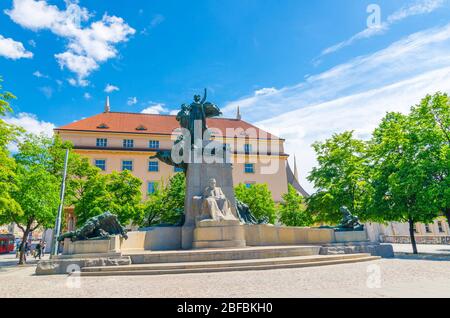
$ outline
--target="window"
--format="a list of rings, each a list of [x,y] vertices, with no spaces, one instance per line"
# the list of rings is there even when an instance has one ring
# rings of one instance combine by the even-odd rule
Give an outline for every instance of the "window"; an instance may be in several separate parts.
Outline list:
[[[252,151],[252,145],[250,144],[244,144],[244,151],[246,154],[250,154]]]
[[[155,193],[155,192],[157,188],[157,184],[158,186],[157,182],[148,182],[148,194],[152,194]]]
[[[443,233],[445,232],[444,230],[442,221],[438,221],[438,225],[439,233]]]
[[[123,160],[122,163],[122,171],[128,170],[131,171],[133,170],[133,161],[129,160]]]
[[[251,188],[254,183],[252,182],[249,182],[245,183],[246,188]]]
[[[96,146],[99,147],[107,147],[107,139],[105,138],[97,138],[96,141]]]
[[[95,166],[103,171],[107,170],[106,169],[106,160],[102,159],[96,159],[95,162]]]
[[[174,166],[174,172],[179,173],[177,172],[182,172],[185,171],[181,168]]]
[[[426,233],[431,233],[431,230],[429,224],[426,224],[425,227]]]
[[[249,164],[245,164],[244,171],[246,173],[254,173],[254,164],[250,163]]]
[[[159,162],[157,161],[149,161],[148,170],[150,172],[158,172],[159,170]]]
[[[123,142],[123,147],[126,148],[133,148],[134,146],[134,140],[128,139],[124,139]]]
[[[223,146],[224,144],[224,149],[227,151],[231,151],[231,145],[228,143],[224,143]]]
[[[150,140],[149,143],[149,148],[152,149],[159,149],[160,145],[160,142],[157,140]]]
[[[416,223],[415,225],[414,223],[413,228],[414,233],[419,233],[417,227]]]

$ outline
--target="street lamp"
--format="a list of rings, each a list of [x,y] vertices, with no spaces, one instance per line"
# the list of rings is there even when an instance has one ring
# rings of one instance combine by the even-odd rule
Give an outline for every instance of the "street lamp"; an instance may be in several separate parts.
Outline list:
[[[57,215],[54,233],[53,240],[51,255],[57,255],[58,253],[58,239],[61,234],[62,215],[64,204],[65,186],[67,171],[69,152],[69,148],[67,148],[66,151],[64,165],[63,177],[61,185],[60,194],[60,202]]]

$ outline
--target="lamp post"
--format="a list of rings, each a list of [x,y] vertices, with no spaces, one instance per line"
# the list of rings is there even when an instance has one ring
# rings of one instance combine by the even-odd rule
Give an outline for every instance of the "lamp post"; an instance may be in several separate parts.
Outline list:
[[[51,255],[57,255],[58,253],[58,243],[59,245],[58,239],[61,234],[62,215],[64,203],[65,187],[66,178],[67,174],[68,159],[69,155],[69,148],[67,148],[66,151],[64,165],[63,177],[60,192],[60,202],[58,210],[55,227],[53,239],[53,244],[52,248]]]

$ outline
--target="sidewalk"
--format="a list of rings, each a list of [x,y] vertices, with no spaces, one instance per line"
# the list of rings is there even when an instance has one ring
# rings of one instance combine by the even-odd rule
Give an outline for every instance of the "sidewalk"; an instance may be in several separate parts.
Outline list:
[[[0,268],[11,267],[17,266],[19,259],[14,256],[16,256],[15,251],[14,253],[6,254],[0,254]],[[36,259],[31,255],[27,257],[27,261],[25,265],[23,266],[30,265],[36,265],[40,259]],[[48,259],[50,254],[46,254],[45,256],[41,258],[41,260]]]
[[[419,254],[414,256],[412,249],[412,244],[392,244],[396,258],[409,258],[429,260],[450,260],[450,245],[436,245],[418,244],[417,247]]]

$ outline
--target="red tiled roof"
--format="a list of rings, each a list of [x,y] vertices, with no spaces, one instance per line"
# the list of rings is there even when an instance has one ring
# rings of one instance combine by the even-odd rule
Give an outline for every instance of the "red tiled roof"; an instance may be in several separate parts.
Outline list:
[[[57,131],[80,131],[103,132],[123,133],[144,134],[157,134],[168,135],[172,134],[173,130],[179,127],[176,116],[118,112],[109,112],[107,113],[101,113],[88,118],[83,119],[55,129]],[[217,131],[217,135],[221,136],[226,133],[226,128],[231,128],[236,129],[241,128],[245,130],[252,128],[256,130],[259,137],[265,139],[279,139],[279,138],[242,120],[222,118],[209,118],[207,122],[208,127]]]

